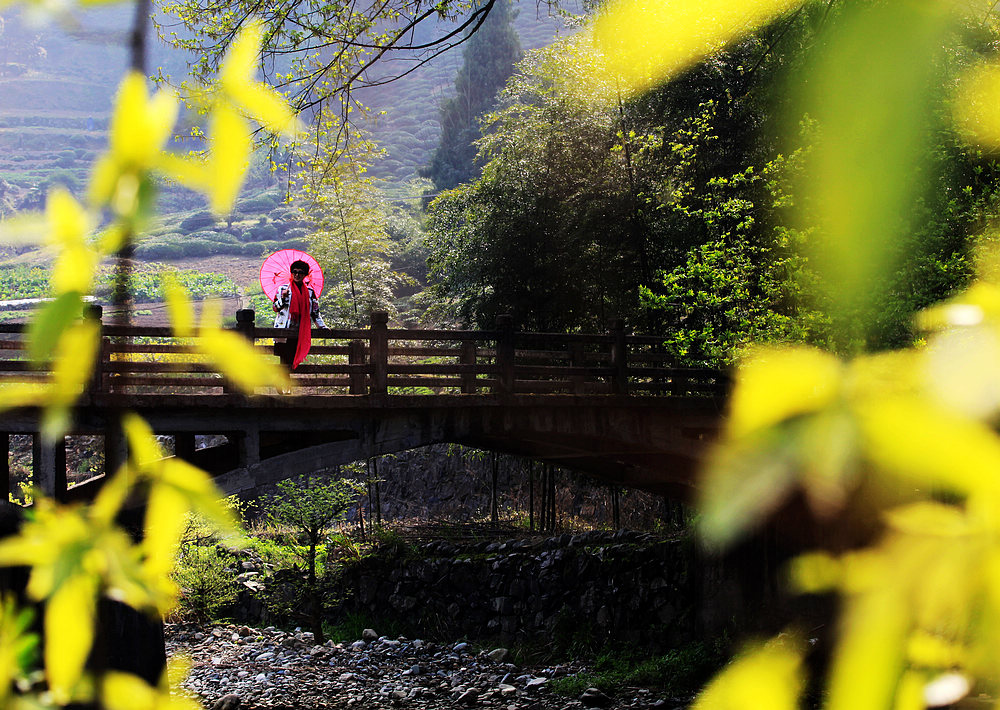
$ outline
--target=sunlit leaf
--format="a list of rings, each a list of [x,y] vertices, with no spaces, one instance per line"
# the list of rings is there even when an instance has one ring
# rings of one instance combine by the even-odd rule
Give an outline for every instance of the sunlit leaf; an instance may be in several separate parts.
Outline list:
[[[1000,469],[1000,441],[989,427],[978,421],[956,415],[916,398],[880,398],[858,406],[859,422],[865,443],[864,449],[868,458],[884,472],[901,478],[911,485],[936,487],[962,494],[985,493],[992,498],[998,489],[998,480],[993,472]]]
[[[829,698],[826,707],[830,710],[882,710],[893,706],[897,684],[903,667],[905,640],[910,621],[909,610],[905,601],[891,584],[882,589],[874,588],[852,597],[841,614],[840,623],[840,641],[835,654],[829,685]]]
[[[162,289],[168,308],[170,322],[175,334],[179,337],[185,338],[193,336],[194,331],[194,320],[192,314],[192,304],[187,292],[170,273],[164,273],[161,277]]]
[[[47,384],[26,382],[28,383],[13,383],[0,385],[0,410],[26,406],[36,406],[44,404],[47,400],[50,389]]]
[[[907,645],[907,656],[910,664],[919,667],[932,669],[939,668],[952,668],[964,665],[968,655],[965,648],[950,640],[919,630],[910,635]]]
[[[148,499],[143,544],[147,559],[147,567],[152,575],[168,575],[173,566],[177,548],[186,525],[186,515],[190,508],[188,500],[177,488],[161,484],[153,486]]]
[[[641,91],[677,74],[696,62],[721,49],[736,38],[761,26],[800,4],[797,0],[708,0],[696,3],[679,0],[615,0],[598,17],[594,30],[597,44],[604,56],[610,74],[621,77],[625,90]]]
[[[820,227],[814,253],[816,265],[821,269],[846,343],[865,338],[876,319],[871,307],[883,296],[891,279],[884,278],[901,253],[894,247],[905,233],[912,203],[923,183],[911,177],[927,169],[924,146],[935,96],[933,90],[938,58],[951,23],[948,4],[892,2],[846,4],[822,43],[818,43],[809,71],[809,81],[801,82],[801,100],[798,115],[806,114],[817,120],[820,128],[811,155],[812,163],[801,184],[804,201],[814,211],[802,215],[803,224]]]
[[[109,710],[200,710],[200,704],[180,693],[172,693],[166,685],[161,683],[161,687],[150,687],[144,680],[132,675],[112,670],[104,676],[101,689],[101,698],[105,707]]]
[[[281,389],[289,388],[291,384],[288,376],[283,367],[262,357],[244,337],[231,331],[223,330],[216,325],[219,318],[219,304],[210,302],[203,309],[200,333],[196,345],[230,381],[248,394],[253,394],[256,388],[270,386]]]
[[[0,223],[0,243],[13,245],[24,244],[40,244],[45,241],[48,227],[43,214],[22,211],[15,214],[6,216]]]
[[[45,612],[45,658],[46,672],[53,695],[60,703],[65,703],[72,697],[74,688],[79,681],[92,645],[96,618],[95,609],[96,581],[88,575],[76,574],[63,582],[47,601]]]
[[[805,347],[788,348],[763,348],[751,351],[737,373],[737,384],[730,403],[730,413],[726,423],[728,433],[734,437],[740,437],[798,415],[818,411],[829,405],[839,395],[842,378],[842,366],[836,357],[816,349]]]
[[[152,430],[142,418],[132,413],[128,413],[122,419],[122,427],[128,440],[131,458],[141,466],[163,459],[165,455],[162,449],[156,441]]]
[[[51,379],[51,394],[42,428],[43,438],[49,442],[56,440],[68,430],[70,422],[70,408],[89,383],[100,340],[100,325],[95,321],[86,319],[70,325],[62,334],[57,345]]]
[[[210,160],[211,182],[209,192],[211,208],[215,214],[222,215],[230,212],[244,181],[252,147],[247,123],[235,110],[225,104],[213,108],[210,131]]]
[[[295,136],[299,130],[298,119],[284,98],[270,87],[261,83],[248,83],[232,90],[232,98],[255,120],[273,133],[291,138]]]
[[[109,134],[111,139],[111,154],[120,165],[136,168],[152,167],[156,163],[163,146],[171,136],[179,109],[179,103],[176,97],[165,91],[158,91],[151,98],[148,93],[146,77],[137,72],[132,72],[123,79],[119,88]]]
[[[924,695],[923,691],[926,680],[924,673],[910,671],[905,673],[900,681],[893,706],[893,710],[925,710]]]
[[[28,328],[27,339],[27,354],[34,362],[43,363],[51,360],[57,345],[64,332],[82,315],[83,301],[80,292],[72,291],[60,295],[54,300],[44,304],[35,314]]]
[[[116,671],[112,671],[104,675],[101,686],[101,700],[109,710],[153,710],[156,706],[156,690],[152,688],[143,680],[133,675]]]
[[[230,507],[225,503],[222,495],[209,474],[179,458],[173,457],[164,461],[159,473],[158,484],[171,487],[183,494],[191,510],[201,516],[218,531],[225,536],[237,537],[239,533],[239,525]]]
[[[713,679],[692,705],[692,710],[756,710],[763,708],[770,710],[796,710],[804,684],[800,643],[792,637],[783,635],[757,649],[751,650],[734,661]]]
[[[796,589],[804,593],[817,593],[829,591],[837,585],[842,576],[842,568],[840,562],[829,554],[817,552],[801,555],[794,559],[790,565],[789,576]]]

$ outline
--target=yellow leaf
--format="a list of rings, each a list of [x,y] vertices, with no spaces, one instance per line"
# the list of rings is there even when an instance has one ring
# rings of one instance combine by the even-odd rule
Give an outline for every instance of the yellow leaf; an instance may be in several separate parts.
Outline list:
[[[191,337],[194,331],[193,308],[187,292],[176,280],[172,274],[164,273],[161,278],[163,291],[167,304],[171,325],[176,335],[183,338]]]
[[[842,575],[842,568],[839,561],[826,553],[816,552],[798,556],[791,563],[789,573],[792,582],[796,589],[804,593],[819,593],[829,591],[837,585]]]
[[[231,508],[224,503],[222,494],[206,472],[180,459],[174,457],[164,461],[158,480],[160,484],[171,486],[184,495],[190,508],[203,517],[224,536],[235,537],[239,535],[239,525]]]
[[[717,675],[700,695],[692,706],[692,710],[757,710],[763,708],[770,710],[796,710],[803,685],[802,661],[800,645],[795,639],[783,635],[758,648],[745,653]]]
[[[801,4],[798,0],[703,0],[699,2],[684,0],[615,0],[598,17],[594,30],[595,39],[610,73],[620,77],[627,91],[639,92],[659,83],[715,52],[743,34],[750,32]]]
[[[160,169],[165,175],[190,189],[203,192],[210,190],[211,180],[206,163],[200,160],[184,157],[169,153],[164,153],[160,159]]]
[[[726,425],[729,436],[740,437],[796,416],[821,410],[833,402],[839,396],[842,377],[842,366],[836,357],[813,348],[801,346],[786,348],[762,348],[751,352],[745,364],[741,366],[737,376],[737,385],[730,402],[730,415]]]
[[[142,418],[132,413],[127,413],[122,420],[122,427],[127,437],[132,459],[136,461],[139,466],[144,466],[164,458],[164,453],[156,441],[152,430]]]
[[[262,37],[262,30],[260,22],[247,23],[231,44],[219,72],[219,80],[224,89],[228,90],[233,86],[237,86],[251,80],[256,68],[256,60]]]
[[[93,640],[95,617],[95,598],[97,591],[96,581],[88,575],[78,573],[67,579],[48,599],[45,611],[45,657],[46,673],[54,698],[63,705],[72,698],[74,688],[80,680]]]
[[[944,669],[962,666],[966,660],[967,654],[964,648],[952,641],[922,630],[917,630],[910,637],[907,644],[907,657],[912,666],[930,669]]]
[[[997,504],[998,482],[995,472],[1000,469],[1000,444],[995,433],[983,423],[957,415],[913,397],[889,397],[861,403],[857,407],[858,419],[864,442],[864,455],[884,472],[897,476],[911,486],[939,486],[956,493],[981,495]]]
[[[148,685],[145,681],[133,675],[117,671],[110,671],[103,676],[101,687],[101,698],[105,707],[109,710],[154,710],[157,705],[156,690]]]
[[[171,136],[179,108],[179,103],[176,97],[164,91],[159,91],[150,99],[147,92],[146,78],[138,72],[131,72],[120,84],[110,131],[111,153],[114,159],[120,166],[140,170],[152,168],[156,164],[163,146]]]
[[[209,172],[211,179],[209,194],[212,211],[218,215],[226,214],[230,211],[244,181],[252,147],[248,124],[232,107],[222,104],[213,109],[211,120],[210,154]]]
[[[246,83],[240,86],[230,89],[230,95],[233,101],[239,105],[252,118],[272,132],[290,138],[294,138],[300,130],[298,119],[284,98],[269,86],[259,83]]]
[[[91,518],[101,525],[110,526],[120,510],[131,489],[131,482],[130,477],[123,469],[116,472],[106,474],[107,479],[98,492],[90,508]]]
[[[206,355],[221,372],[238,387],[248,394],[253,394],[256,388],[270,386],[282,389],[290,387],[291,383],[284,368],[263,358],[243,336],[233,332],[220,329],[217,325],[220,315],[220,305],[216,302],[208,302],[203,309],[199,337],[196,343],[202,353]]]
[[[7,216],[0,222],[0,244],[39,244],[46,240],[48,225],[42,214],[30,212],[20,212],[13,215]]]
[[[65,188],[56,186],[48,193],[46,204],[46,215],[50,232],[50,241],[54,244],[64,247],[77,247],[85,244],[85,240],[90,228],[90,220],[88,215],[71,194]]]
[[[924,694],[923,690],[926,679],[923,673],[908,671],[903,675],[897,691],[893,710],[925,710]]]
[[[155,481],[151,488],[148,500],[143,541],[142,545],[146,555],[146,568],[151,575],[167,575],[172,570],[177,548],[186,525],[186,515],[189,509],[188,499],[175,488]]]
[[[8,409],[25,406],[37,406],[45,403],[51,390],[47,385],[40,383],[11,383],[0,385],[0,410]]]
[[[841,614],[840,625],[840,641],[835,654],[829,686],[828,710],[882,710],[893,705],[897,684],[902,671],[906,632],[910,621],[908,606],[892,586],[852,596]]]

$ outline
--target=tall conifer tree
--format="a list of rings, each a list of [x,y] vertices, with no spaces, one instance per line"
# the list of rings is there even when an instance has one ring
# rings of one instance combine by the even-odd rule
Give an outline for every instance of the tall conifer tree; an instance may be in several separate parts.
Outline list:
[[[511,75],[515,64],[524,55],[512,21],[516,15],[510,0],[496,0],[489,15],[479,30],[472,35],[463,53],[463,64],[455,79],[455,96],[444,101],[441,108],[441,137],[430,166],[422,174],[432,180],[437,190],[449,189],[478,177],[481,169],[475,164],[476,150],[474,143],[480,136],[479,118],[495,106],[497,94]]]

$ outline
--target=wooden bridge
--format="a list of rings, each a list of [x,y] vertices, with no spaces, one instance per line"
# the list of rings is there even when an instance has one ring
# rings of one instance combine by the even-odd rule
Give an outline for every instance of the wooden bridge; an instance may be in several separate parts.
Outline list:
[[[329,470],[340,464],[435,443],[447,442],[524,455],[587,473],[607,482],[687,497],[695,465],[718,428],[728,383],[724,372],[671,367],[660,337],[628,335],[619,322],[602,334],[529,333],[516,330],[510,317],[499,317],[494,330],[417,330],[388,328],[386,313],[374,313],[369,329],[316,329],[309,357],[292,375],[295,387],[290,395],[264,389],[251,396],[240,393],[196,351],[193,340],[175,337],[169,328],[102,325],[101,353],[91,383],[75,407],[73,436],[101,436],[108,469],[124,459],[126,449],[116,422],[124,410],[136,411],[160,434],[171,436],[175,453],[214,473],[222,490],[232,494],[302,473]],[[67,471],[65,441],[46,447],[38,436],[40,411],[28,408],[0,413],[0,440],[10,449],[12,437],[31,436],[34,485],[61,500],[87,497],[103,474],[86,479]],[[28,360],[22,342],[23,325],[0,325],[0,383],[44,380],[49,372]],[[254,311],[237,311],[236,329],[269,358],[273,339],[287,336],[288,331],[254,327]],[[223,435],[223,444],[198,449],[197,435]],[[10,488],[9,456],[0,483]]]

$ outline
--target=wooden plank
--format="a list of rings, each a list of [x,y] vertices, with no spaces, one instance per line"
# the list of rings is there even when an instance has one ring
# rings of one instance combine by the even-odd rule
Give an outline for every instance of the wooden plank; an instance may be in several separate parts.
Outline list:
[[[590,367],[519,365],[515,367],[517,378],[522,379],[529,377],[564,377],[581,376],[595,378],[611,377],[615,372],[614,368],[608,367]]]
[[[200,378],[190,377],[127,375],[112,375],[109,379],[110,386],[116,390],[126,386],[146,386],[179,387],[220,388],[225,386],[227,381],[220,377],[204,377]]]
[[[367,374],[370,367],[366,364],[311,364],[303,363],[295,369],[294,374]]]
[[[388,374],[420,374],[424,373],[444,375],[463,374],[493,374],[497,373],[497,368],[493,366],[474,364],[399,364],[393,363],[388,366]]]
[[[463,380],[456,378],[430,377],[389,377],[388,384],[389,388],[409,387],[448,388],[461,388],[463,385]]]
[[[458,346],[452,347],[389,347],[389,357],[441,357],[460,358],[462,354],[462,348]]]
[[[390,340],[405,341],[415,341],[436,340],[444,342],[477,340],[494,342],[497,337],[497,331],[428,330],[420,329],[388,329],[387,333]]]
[[[351,383],[351,379],[347,377],[329,377],[319,376],[301,377],[293,376],[293,381],[299,386],[326,386],[349,387]]]
[[[209,364],[196,362],[144,362],[122,361],[112,361],[104,364],[104,371],[110,373],[176,373],[180,372],[201,373],[213,373],[217,371]]]
[[[324,329],[314,328],[311,332],[312,341],[323,340],[368,340],[370,335],[370,329]],[[290,329],[267,327],[258,327],[254,329],[254,334],[257,339],[268,338],[284,338],[291,337],[292,333]]]
[[[196,346],[168,343],[146,343],[142,344],[124,343],[111,343],[109,349],[109,353],[136,354],[142,353],[147,354],[191,354],[197,352]]]

